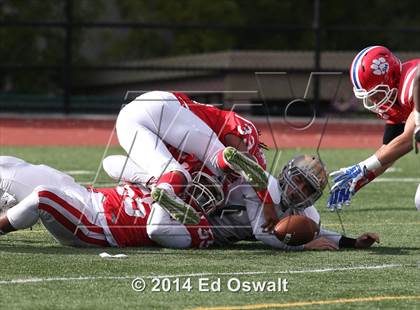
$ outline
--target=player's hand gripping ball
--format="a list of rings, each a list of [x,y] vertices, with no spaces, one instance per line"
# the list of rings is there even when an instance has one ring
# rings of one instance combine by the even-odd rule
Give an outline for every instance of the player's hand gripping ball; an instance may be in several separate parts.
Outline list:
[[[305,216],[301,215],[292,215],[284,218],[279,221],[276,225],[274,229],[274,233],[279,240],[288,245],[296,246],[305,244],[311,241],[316,238],[319,233],[319,225],[309,218]]]

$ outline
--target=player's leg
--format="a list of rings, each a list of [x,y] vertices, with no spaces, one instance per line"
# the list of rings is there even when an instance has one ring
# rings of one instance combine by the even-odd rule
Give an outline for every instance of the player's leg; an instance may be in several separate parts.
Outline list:
[[[210,159],[219,151],[225,148],[215,133],[199,118],[193,113],[180,105],[179,101],[173,94],[168,92],[155,91],[146,93],[138,97],[131,103],[126,106],[122,109],[118,118],[125,121],[130,120],[145,127],[159,137],[163,141],[186,153],[193,154],[202,161],[207,164],[209,169],[215,170],[214,166],[210,164]],[[140,166],[144,166],[141,163],[137,162],[136,157],[132,150],[132,157]],[[120,135],[119,125],[117,120],[117,133]],[[154,140],[153,147],[157,144]],[[138,143],[142,143],[141,138]],[[129,142],[133,141],[132,137]]]
[[[20,164],[25,162],[25,161],[16,157],[10,156],[0,156],[0,165],[5,166],[12,166]]]
[[[108,175],[116,181],[120,181],[141,184],[146,184],[150,182],[154,177],[154,176],[146,171],[138,165],[131,159],[127,156],[119,155],[113,155],[105,157],[102,163],[103,168]]]
[[[122,181],[141,184],[150,189],[156,181],[156,178],[152,175],[146,172],[132,160],[126,156],[119,155],[107,156],[103,161],[103,168],[111,178]],[[158,187],[155,187],[152,192],[152,196],[155,201],[159,201],[160,205],[164,207],[172,216],[174,218],[182,222],[189,223],[199,223],[199,217],[196,211],[189,205],[179,198],[175,196],[166,193],[166,191]]]
[[[150,238],[161,246],[171,248],[188,248],[191,243],[191,238],[189,234],[187,229],[177,221],[172,218],[164,209],[157,204],[154,204],[150,215],[148,220],[147,227],[147,233]]]
[[[266,177],[263,170],[255,163],[239,152],[235,152],[232,147],[224,152],[225,148],[211,128],[192,112],[181,106],[178,100],[172,93],[155,91],[143,94],[134,101],[122,109],[117,121],[117,132],[120,142],[136,163],[145,168],[149,164],[144,155],[138,154],[148,149],[151,155],[162,152],[159,142],[164,141],[182,151],[197,156],[214,174],[221,174],[220,168],[226,170],[224,166],[228,166],[245,173],[246,178],[253,183],[260,183],[259,187],[266,187]],[[141,129],[133,131],[135,124],[140,125],[156,135],[149,144],[144,142]],[[127,134],[131,130],[127,127],[132,127],[131,133]],[[261,179],[265,182],[257,182]],[[165,163],[169,162],[167,157]],[[138,161],[139,157],[143,160]]]
[[[4,234],[13,231],[28,228],[32,226],[40,219],[48,231],[61,243],[65,245],[76,246],[109,246],[102,227],[96,223],[98,216],[93,208],[84,201],[89,201],[88,197],[89,193],[86,191],[86,199],[79,200],[82,189],[77,188],[77,183],[73,194],[68,187],[65,193],[62,189],[41,186],[37,187],[33,192],[12,208],[0,217],[0,232]]]
[[[17,204],[17,201],[14,195],[13,195],[8,192],[10,189],[10,183],[8,180],[7,176],[13,176],[15,167],[20,165],[25,162],[18,158],[10,156],[0,156],[0,212],[9,208]]]
[[[160,202],[161,206],[165,208],[174,218],[178,218],[180,211],[187,215],[186,220],[190,223],[195,223],[200,220],[198,216],[192,208],[176,197],[182,193],[191,179],[189,172],[174,158],[164,143],[174,143],[175,146],[182,148],[183,139],[180,137],[179,143],[175,143],[173,139],[166,141],[167,137],[172,137],[174,133],[170,133],[166,124],[176,118],[176,111],[172,111],[170,119],[165,102],[162,97],[156,97],[148,93],[141,96],[131,103],[122,109],[118,117],[116,126],[119,142],[129,155],[132,160],[141,168],[156,177],[156,187],[152,192],[153,199]],[[148,100],[138,100],[147,98]],[[169,102],[169,106],[173,105]]]
[[[267,184],[267,177],[262,168],[255,162],[243,154],[232,147],[226,148],[218,138],[218,133],[214,132],[203,120],[186,108],[182,107],[176,96],[168,92],[160,92],[156,91],[147,93],[140,96],[136,99],[135,104],[137,111],[139,106],[145,111],[149,119],[153,119],[153,124],[144,124],[150,128],[154,128],[159,136],[166,142],[186,153],[193,154],[205,164],[207,168],[215,174],[221,174],[221,170],[224,172],[231,172],[231,169],[242,174],[251,184],[256,185],[257,189],[266,188]],[[238,138],[238,143],[242,141]]]
[[[147,232],[150,238],[161,246],[172,248],[188,248],[195,247],[200,248],[207,247],[213,243],[214,237],[208,222],[203,215],[197,225],[184,225],[172,218],[165,210],[155,203],[154,205],[147,224]]]
[[[420,185],[419,183],[415,196],[415,205],[418,211],[420,211]]]
[[[73,178],[53,168],[43,165],[34,165],[17,158],[9,156],[0,156],[0,194],[6,192],[12,195],[18,202],[22,200],[32,192],[36,187],[41,185],[50,186],[57,186],[62,187],[71,186],[75,183]]]
[[[188,182],[190,182],[191,177],[184,167],[177,161],[173,157],[164,143],[159,136],[146,127],[131,119],[124,119],[120,112],[117,122],[117,132],[120,143],[134,163],[144,171],[154,176],[158,179],[158,185],[163,187],[177,194],[183,191]]]
[[[199,219],[194,210],[180,199],[177,196],[184,192],[187,185],[191,180],[191,177],[187,170],[177,161],[173,157],[164,143],[157,135],[145,127],[129,119],[125,120],[119,116],[117,123],[117,131],[121,145],[123,146],[135,164],[148,173],[156,177],[156,187],[152,192],[153,199],[160,202],[162,207],[164,207],[173,217],[177,218],[180,213],[188,214],[187,219],[189,223],[196,223]]]
[[[90,197],[90,193],[85,189],[76,187],[68,188],[64,191],[58,188],[46,187],[37,188],[39,200],[38,206],[41,222],[57,241],[64,245],[73,246],[109,246],[103,226],[99,216],[101,216],[92,205]]]
[[[238,150],[233,147],[226,147],[223,151],[218,153],[216,158],[217,164],[223,171],[228,171],[231,169],[236,172],[240,174],[257,190],[263,190],[267,188],[268,180],[268,174],[266,174],[264,170],[257,162]]]

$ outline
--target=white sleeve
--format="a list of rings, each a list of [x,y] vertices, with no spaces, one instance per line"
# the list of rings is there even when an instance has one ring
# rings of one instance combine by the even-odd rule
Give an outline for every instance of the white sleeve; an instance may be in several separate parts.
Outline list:
[[[279,186],[278,180],[270,174],[266,173],[268,177],[268,181],[267,190],[274,204],[280,204],[281,200],[281,192]]]
[[[305,248],[302,246],[289,246],[282,242],[273,234],[266,232],[264,232],[262,226],[265,221],[264,217],[262,204],[252,187],[248,186],[242,188],[243,193],[246,198],[244,199],[246,206],[248,216],[252,229],[254,235],[256,239],[274,248],[290,251],[300,251]],[[278,208],[277,212],[280,217],[281,215],[282,211]]]
[[[336,232],[327,230],[322,227],[320,227],[320,230],[319,237],[323,237],[333,242],[338,246],[339,246],[339,242],[342,236],[342,235]]]
[[[324,237],[329,240],[333,242],[338,246],[339,246],[339,242],[342,236],[338,233],[333,231],[325,230],[321,225],[320,227],[320,231],[318,237]],[[303,211],[302,214],[311,219],[316,223],[319,225],[321,224],[319,212],[317,210],[314,206],[310,206]]]

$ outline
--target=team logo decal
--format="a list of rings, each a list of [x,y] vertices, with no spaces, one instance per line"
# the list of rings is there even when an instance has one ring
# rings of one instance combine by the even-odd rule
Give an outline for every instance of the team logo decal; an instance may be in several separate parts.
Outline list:
[[[383,75],[387,73],[389,69],[389,65],[383,57],[382,57],[378,59],[374,59],[372,62],[371,69],[372,69],[374,74],[377,75]]]

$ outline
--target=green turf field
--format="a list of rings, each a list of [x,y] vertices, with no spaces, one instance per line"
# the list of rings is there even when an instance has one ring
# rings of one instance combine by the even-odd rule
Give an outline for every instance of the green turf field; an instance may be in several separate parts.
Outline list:
[[[231,248],[200,250],[177,250],[150,248],[105,249],[110,254],[124,253],[129,256],[125,259],[103,259],[98,256],[104,249],[76,249],[62,246],[56,243],[41,226],[36,225],[33,230],[20,231],[0,238],[0,309],[111,309],[122,308],[157,309],[183,309],[215,307],[245,306],[249,309],[285,307],[303,307],[307,309],[416,309],[420,308],[420,214],[414,207],[413,198],[418,183],[415,179],[420,177],[420,157],[410,154],[394,166],[396,169],[384,175],[382,181],[370,185],[357,194],[350,208],[341,213],[346,233],[353,236],[369,230],[381,234],[381,244],[369,250],[348,250],[336,252],[312,252],[286,253],[273,250],[258,243],[242,242]],[[64,171],[71,171],[79,182],[92,183],[102,156],[103,148],[9,148],[1,147],[0,155],[13,155],[35,163],[45,163]],[[230,292],[225,284],[232,277],[245,281],[268,281],[280,278],[288,280],[288,292]],[[371,152],[367,150],[322,150],[321,155],[330,171],[366,158]],[[190,280],[191,290],[183,289],[176,291],[176,277],[168,278],[172,281],[171,292],[151,292],[153,275],[179,275],[180,285]],[[341,231],[337,215],[326,210],[324,196],[317,205],[324,225],[328,228]],[[198,292],[199,278],[220,279],[221,292]],[[135,292],[130,285],[135,277],[143,277],[147,285],[143,292]],[[289,150],[281,152],[279,163],[283,163],[300,150]],[[96,186],[111,182],[100,172]],[[109,153],[118,153],[119,149],[112,149]],[[273,158],[274,152],[269,152],[269,157]]]

